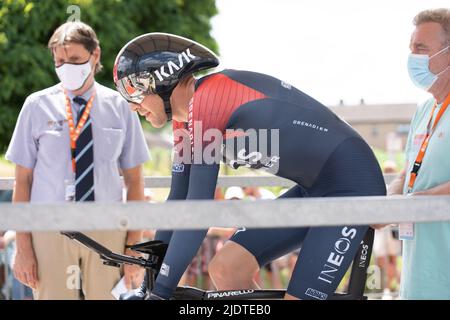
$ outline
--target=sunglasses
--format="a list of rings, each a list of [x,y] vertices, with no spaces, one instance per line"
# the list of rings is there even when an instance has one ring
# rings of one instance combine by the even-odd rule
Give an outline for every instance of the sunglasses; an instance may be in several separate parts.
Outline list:
[[[119,92],[128,102],[132,103],[141,104],[146,96],[152,94],[156,94],[156,86],[155,81],[152,75],[148,72],[142,72],[138,74],[132,74],[128,76],[124,77],[120,79],[115,82],[116,87]]]

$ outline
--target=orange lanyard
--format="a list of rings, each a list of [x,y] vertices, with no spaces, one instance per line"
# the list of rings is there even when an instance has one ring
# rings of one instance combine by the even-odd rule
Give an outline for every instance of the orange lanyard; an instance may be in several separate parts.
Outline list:
[[[71,101],[66,92],[64,92],[66,100],[66,112],[69,128],[70,141],[71,145],[72,167],[74,174],[76,167],[75,152],[76,148],[76,143],[78,139],[82,129],[84,126],[90,113],[95,95],[95,91],[88,101],[84,111],[79,120],[78,119],[78,124],[76,128],[75,128],[72,110],[71,105]]]
[[[408,193],[411,193],[418,174],[418,172],[422,164],[423,159],[429,143],[429,141],[438,123],[448,106],[450,101],[450,95],[448,95],[440,109],[431,128],[431,124],[432,120],[435,110],[437,106],[437,101],[433,106],[430,117],[427,127],[427,132],[415,161],[410,174],[410,178],[408,186]]]

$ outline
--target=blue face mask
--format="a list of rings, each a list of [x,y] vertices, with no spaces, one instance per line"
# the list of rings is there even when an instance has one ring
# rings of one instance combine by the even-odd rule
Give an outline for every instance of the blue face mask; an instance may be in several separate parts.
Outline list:
[[[441,50],[432,56],[430,58],[428,55],[420,54],[416,54],[410,53],[408,59],[408,69],[409,75],[413,83],[418,87],[426,91],[431,88],[431,87],[438,78],[438,75],[432,73],[429,69],[429,62],[430,60],[448,49],[450,46],[448,46]]]

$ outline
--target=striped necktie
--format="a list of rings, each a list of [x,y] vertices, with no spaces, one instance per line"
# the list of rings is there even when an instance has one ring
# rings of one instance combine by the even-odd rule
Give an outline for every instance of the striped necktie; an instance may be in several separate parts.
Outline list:
[[[89,116],[86,121],[85,125],[84,125],[76,143],[75,159],[76,163],[75,186],[75,200],[80,202],[85,201],[94,201],[94,156],[93,147],[92,128],[90,116]],[[73,102],[80,106],[77,118],[77,123],[83,114],[87,101],[81,97],[78,96],[73,98]]]

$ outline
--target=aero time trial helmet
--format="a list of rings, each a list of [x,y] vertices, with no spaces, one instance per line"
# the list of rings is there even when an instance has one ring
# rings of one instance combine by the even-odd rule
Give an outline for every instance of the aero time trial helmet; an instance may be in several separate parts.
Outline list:
[[[137,37],[126,44],[120,51],[116,57],[113,74],[115,84],[117,89],[126,100],[130,102],[140,104],[147,94],[157,94],[163,99],[166,113],[169,121],[171,118],[171,108],[169,99],[173,90],[180,80],[184,77],[198,71],[216,67],[219,63],[217,56],[209,49],[194,41],[186,38],[166,33],[149,33]]]

